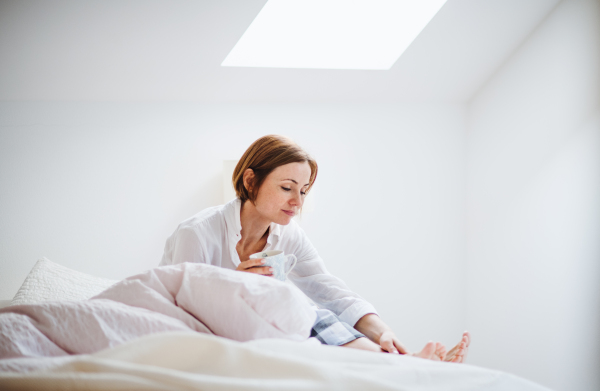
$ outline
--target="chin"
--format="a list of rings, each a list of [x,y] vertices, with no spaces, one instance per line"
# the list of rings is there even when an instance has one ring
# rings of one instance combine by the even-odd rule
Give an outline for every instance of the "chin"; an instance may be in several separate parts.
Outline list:
[[[277,220],[279,221],[274,221],[276,224],[281,225],[286,225],[290,224],[290,223],[293,218],[292,216],[287,216],[287,215],[279,219]]]

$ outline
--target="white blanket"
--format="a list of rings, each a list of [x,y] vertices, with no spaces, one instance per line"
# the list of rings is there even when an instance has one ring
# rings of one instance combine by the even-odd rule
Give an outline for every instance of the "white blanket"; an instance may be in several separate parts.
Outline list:
[[[46,370],[26,374],[0,372],[0,389],[90,389],[199,390],[358,390],[470,391],[540,391],[548,389],[508,374],[463,364],[441,363],[412,357],[378,353],[321,345],[314,339],[302,342],[277,339],[259,340],[242,343],[211,335],[196,333],[163,333],[143,337],[119,346],[93,354],[45,359]],[[42,359],[13,359],[4,361],[4,365],[11,361],[34,361]]]
[[[20,357],[47,357],[75,354],[93,353],[148,334],[169,331],[182,331],[212,333],[239,341],[245,341],[263,338],[281,338],[302,341],[308,338],[316,316],[309,304],[287,285],[277,280],[247,273],[242,273],[202,264],[181,264],[157,268],[119,282],[90,300],[82,301],[61,301],[11,306],[0,310],[0,359]]]
[[[217,335],[240,341],[245,341],[263,338],[281,338],[302,341],[308,338],[316,318],[315,310],[290,286],[278,280],[250,273],[244,273],[203,264],[184,263],[175,265],[159,267],[129,278],[116,284],[93,298],[108,299],[137,307],[149,309],[180,320],[196,331],[211,332]]]
[[[8,307],[0,310],[0,389],[64,389],[251,390],[480,390],[535,391],[544,388],[507,374],[462,364],[441,363],[409,357],[321,345],[314,339],[307,339],[315,319],[314,310],[287,285],[273,279],[203,265],[183,264],[154,269],[120,282],[94,298],[86,301],[61,301]]]

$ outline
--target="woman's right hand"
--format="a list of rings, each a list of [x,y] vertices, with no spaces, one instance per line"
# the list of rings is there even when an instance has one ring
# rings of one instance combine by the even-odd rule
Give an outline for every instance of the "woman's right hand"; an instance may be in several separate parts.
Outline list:
[[[242,262],[237,266],[236,270],[246,272],[263,275],[272,277],[273,269],[268,266],[260,267],[256,267],[264,264],[263,258],[258,258],[256,259],[250,259],[246,261]]]

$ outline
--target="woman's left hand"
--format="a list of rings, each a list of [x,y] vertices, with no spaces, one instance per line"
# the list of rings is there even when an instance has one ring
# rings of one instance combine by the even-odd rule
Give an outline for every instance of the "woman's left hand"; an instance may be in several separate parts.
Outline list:
[[[381,335],[379,341],[380,346],[382,350],[390,353],[399,354],[397,353],[404,354],[410,354],[410,352],[405,348],[392,331],[384,331]]]
[[[398,354],[410,354],[410,353],[399,340],[387,325],[380,319],[378,315],[372,313],[364,315],[355,325],[354,328],[366,336],[375,343],[378,343],[382,350],[386,352]]]

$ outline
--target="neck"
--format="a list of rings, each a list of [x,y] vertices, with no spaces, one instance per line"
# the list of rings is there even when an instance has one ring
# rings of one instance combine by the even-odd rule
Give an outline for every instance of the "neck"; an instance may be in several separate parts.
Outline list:
[[[270,226],[271,221],[264,219],[256,209],[255,205],[250,201],[246,201],[242,203],[240,215],[241,224],[242,228],[241,233],[241,240],[237,243],[243,247],[241,248],[250,248],[254,246],[268,234],[268,230]]]

